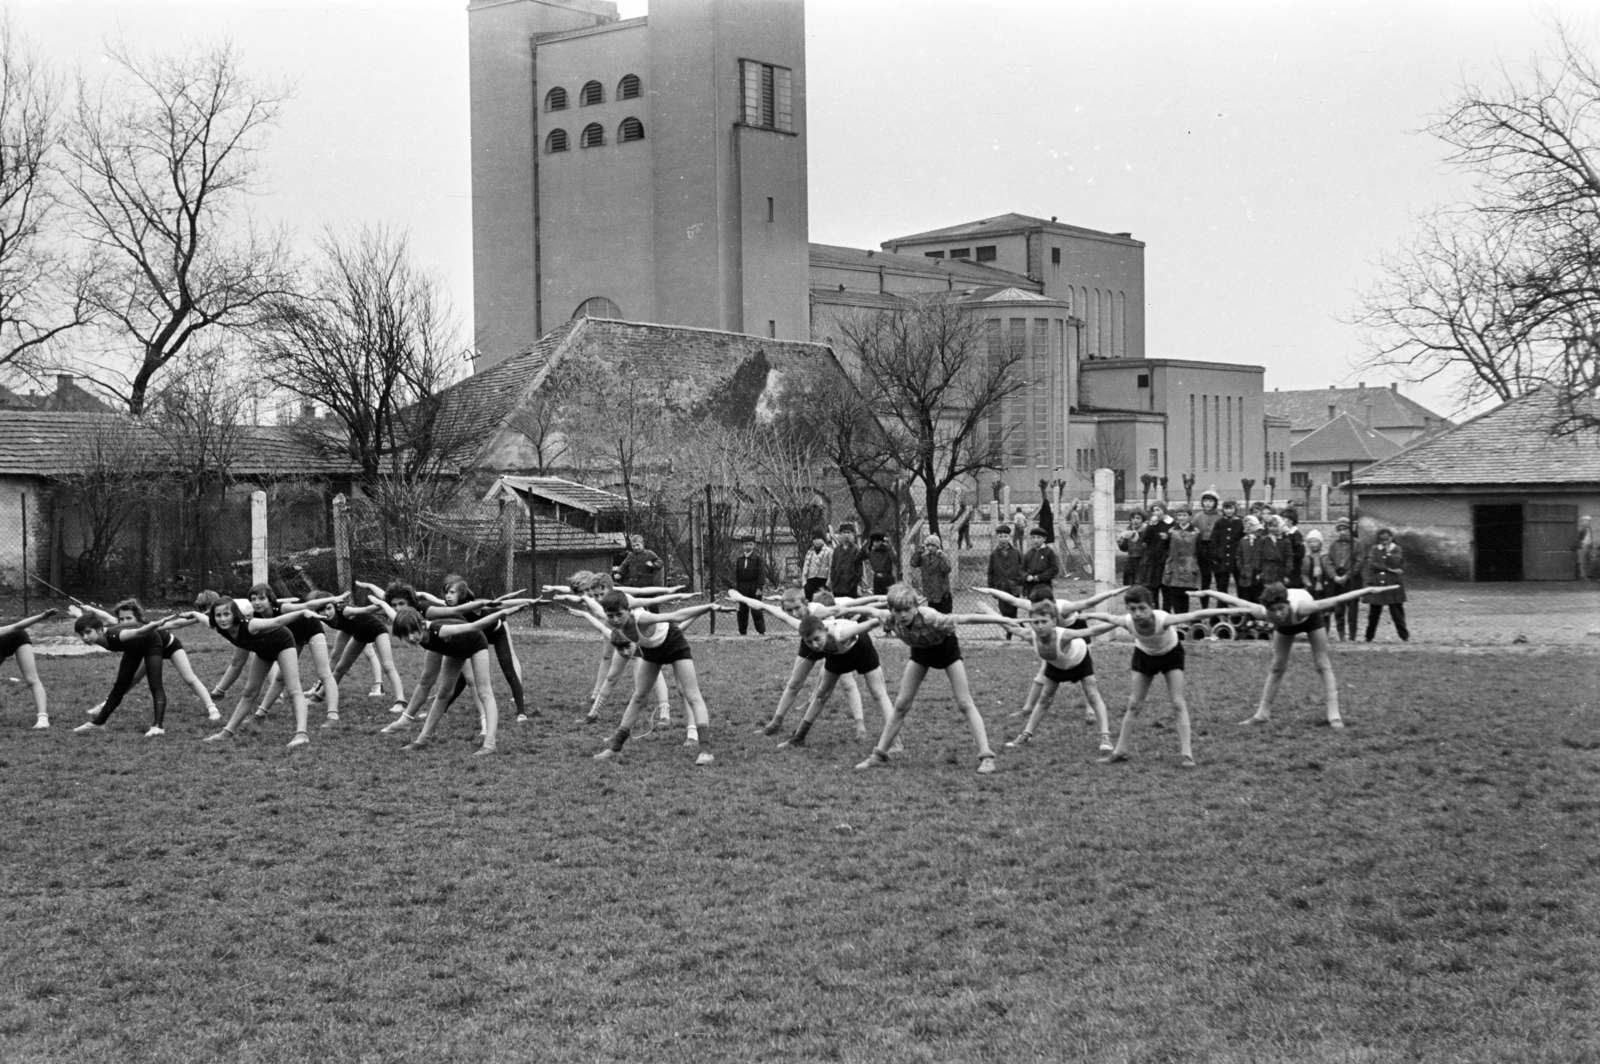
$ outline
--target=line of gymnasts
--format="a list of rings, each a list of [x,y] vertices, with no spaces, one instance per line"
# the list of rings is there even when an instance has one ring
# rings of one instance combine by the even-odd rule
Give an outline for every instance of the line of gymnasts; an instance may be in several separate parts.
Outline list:
[[[261,721],[286,696],[295,718],[289,748],[308,746],[310,704],[324,706],[326,728],[339,722],[339,683],[363,655],[373,657],[375,694],[391,693],[394,718],[381,733],[406,733],[421,720],[406,750],[425,749],[449,706],[469,692],[477,706],[482,755],[496,752],[499,719],[489,660],[492,649],[513,697],[519,722],[533,716],[506,621],[535,602],[556,603],[592,626],[604,641],[585,722],[595,723],[622,674],[632,669],[632,692],[618,725],[595,759],[616,759],[630,740],[671,719],[664,675],[670,670],[687,709],[686,741],[699,765],[713,764],[709,718],[684,625],[714,610],[761,609],[798,632],[796,656],[772,717],[757,730],[781,738],[780,749],[802,748],[836,687],[843,686],[859,738],[868,737],[859,688],[864,685],[884,715],[878,742],[857,769],[881,767],[902,749],[899,734],[929,671],[943,671],[976,744],[978,773],[995,772],[995,755],[968,683],[958,631],[966,625],[995,625],[1030,641],[1040,664],[1024,704],[1028,722],[1006,748],[1027,746],[1062,684],[1080,685],[1087,719],[1097,728],[1102,764],[1131,759],[1130,730],[1156,677],[1163,677],[1176,715],[1180,766],[1194,768],[1180,632],[1198,619],[1242,615],[1273,625],[1274,654],[1259,704],[1242,725],[1266,723],[1296,636],[1305,634],[1324,687],[1328,725],[1343,728],[1323,612],[1376,590],[1365,588],[1318,600],[1303,590],[1270,585],[1255,603],[1211,590],[1216,607],[1175,614],[1157,609],[1148,589],[1137,586],[1110,590],[1080,601],[1058,599],[1045,587],[1026,600],[992,588],[976,588],[1001,606],[964,615],[935,611],[904,583],[884,594],[843,600],[790,588],[774,604],[729,591],[727,601],[671,607],[690,597],[675,587],[615,587],[604,574],[581,572],[531,598],[519,593],[490,598],[477,597],[465,580],[451,576],[438,597],[397,582],[387,587],[356,581],[370,599],[364,607],[349,604],[350,595],[313,591],[301,599],[280,598],[266,583],[251,588],[243,600],[204,591],[191,610],[149,620],[137,600],[123,600],[110,611],[75,602],[75,631],[83,642],[122,655],[112,689],[75,733],[99,733],[141,676],[152,694],[152,722],[146,737],[165,735],[164,665],[170,661],[215,721],[223,717],[216,704],[242,676],[245,684],[229,720],[203,741],[218,743],[233,739],[248,717]],[[1089,640],[1119,630],[1133,637],[1130,696],[1115,744],[1095,678]],[[49,610],[0,628],[0,662],[13,655],[36,703],[36,731],[49,728],[48,705],[26,629],[58,612]],[[204,624],[235,649],[222,679],[209,688],[195,675],[177,631]],[[904,643],[911,653],[892,701],[872,634],[877,630]],[[395,637],[424,649],[424,667],[408,698],[392,652]],[[818,661],[824,671],[792,730],[785,723]],[[302,685],[302,663],[308,655],[319,682],[308,692]],[[1094,608],[1121,595],[1126,612],[1111,614]]]

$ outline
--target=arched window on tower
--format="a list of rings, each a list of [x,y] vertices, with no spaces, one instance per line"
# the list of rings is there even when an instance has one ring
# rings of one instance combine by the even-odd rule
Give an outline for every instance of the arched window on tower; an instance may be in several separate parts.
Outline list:
[[[568,96],[566,90],[561,87],[555,87],[550,90],[546,97],[546,111],[553,111],[565,110],[568,106]]]
[[[604,131],[602,125],[598,123],[592,123],[583,129],[581,144],[583,148],[599,147],[605,145]]]
[[[546,140],[546,149],[548,153],[564,152],[569,149],[569,140],[567,132],[563,129],[558,128],[551,131]]]
[[[609,298],[597,296],[585,300],[577,307],[572,316],[574,319],[588,317],[614,319],[621,319],[623,316],[619,306]]]
[[[642,93],[642,84],[640,78],[636,75],[630,74],[623,77],[619,83],[616,94],[616,99],[631,99],[640,97]]]
[[[630,117],[623,120],[619,127],[617,138],[619,142],[628,142],[641,140],[645,138],[645,132],[643,124],[638,118]]]
[[[603,86],[597,81],[590,81],[583,86],[580,99],[583,106],[599,105],[605,102]]]

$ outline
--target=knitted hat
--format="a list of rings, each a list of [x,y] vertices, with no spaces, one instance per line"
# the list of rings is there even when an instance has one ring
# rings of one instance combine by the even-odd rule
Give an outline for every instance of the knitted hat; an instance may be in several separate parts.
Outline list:
[[[1252,515],[1244,518],[1244,530],[1247,532],[1258,532],[1262,530],[1262,522],[1256,516]]]

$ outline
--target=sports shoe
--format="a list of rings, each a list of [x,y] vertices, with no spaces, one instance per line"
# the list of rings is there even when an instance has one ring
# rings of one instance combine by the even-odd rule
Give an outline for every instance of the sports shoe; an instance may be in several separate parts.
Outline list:
[[[868,758],[854,766],[856,770],[864,770],[884,767],[889,764],[889,757],[875,749]]]
[[[212,704],[207,706],[207,710],[208,720],[213,721],[221,720],[221,714],[219,709],[216,705]]]
[[[714,760],[713,754],[709,751],[703,751],[697,757],[695,763],[698,766],[704,766],[712,764]]]
[[[151,726],[143,735],[147,738],[164,736],[166,733],[163,727],[157,726]]]
[[[288,743],[286,744],[288,748],[293,748],[311,744],[310,743],[309,735],[303,731],[297,731]]]
[[[398,701],[393,703],[389,709],[389,713],[394,714],[404,714],[409,703]]]
[[[777,734],[782,730],[783,722],[783,718],[779,717],[775,717],[765,724],[757,726],[755,733],[768,736]]]
[[[993,774],[996,770],[996,764],[994,756],[990,755],[979,758],[977,769],[978,774]]]
[[[368,698],[379,698],[383,697],[385,693],[382,683],[374,683],[368,693]]]
[[[1085,712],[1085,723],[1092,725],[1097,724],[1098,722],[1096,715],[1091,709]]]
[[[90,708],[85,715],[92,717],[97,716],[103,708],[105,703],[103,701]]]
[[[251,719],[258,723],[267,720],[269,715],[266,709],[258,708],[252,715]]]
[[[516,723],[526,723],[530,718],[525,714],[519,714],[516,718]]]
[[[801,748],[806,745],[806,741],[805,737],[796,732],[786,739],[780,742],[777,747],[778,749]]]
[[[1006,748],[1018,748],[1026,745],[1033,740],[1034,735],[1031,731],[1024,730],[1014,739],[1004,744]]]
[[[412,718],[402,715],[387,725],[380,729],[380,734],[391,734],[409,728],[414,722]]]
[[[904,754],[904,746],[902,741],[897,737],[895,741],[889,749],[888,754],[893,755]]]
[[[1103,754],[1110,754],[1114,749],[1109,732],[1102,732],[1100,735],[1099,748],[1099,752]]]
[[[473,756],[482,756],[493,755],[497,753],[496,747],[491,744],[484,744],[474,751]]]
[[[1180,755],[1179,765],[1182,769],[1192,769],[1196,768],[1196,764],[1194,758],[1191,754]]]
[[[338,724],[340,719],[337,712],[328,714],[321,727],[325,729],[334,727]]]
[[[104,729],[103,725],[98,724],[92,721],[88,721],[78,726],[73,729],[74,733],[89,733],[103,731]]]
[[[47,716],[39,716],[36,720],[33,730],[46,730],[51,726]]]
[[[608,761],[617,759],[620,755],[620,751],[617,751],[608,746],[593,757],[594,760],[601,761]]]
[[[402,748],[404,751],[419,751],[424,749],[431,745],[431,737],[427,736],[419,735],[413,741]]]
[[[206,737],[201,741],[211,743],[227,740],[231,740],[235,738],[234,733],[224,728]]]
[[[696,734],[690,733],[683,744],[685,748],[696,748],[700,745]]]

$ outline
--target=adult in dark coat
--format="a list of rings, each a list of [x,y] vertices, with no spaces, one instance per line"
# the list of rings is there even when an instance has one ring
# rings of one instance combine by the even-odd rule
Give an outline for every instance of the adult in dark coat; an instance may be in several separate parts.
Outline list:
[[[1011,528],[1003,524],[996,527],[994,545],[988,560],[987,586],[1023,598],[1025,591],[1023,557],[1011,539]],[[1003,616],[1016,618],[1018,608],[1013,604],[1002,601],[997,606]],[[1008,627],[1004,633],[1008,642],[1012,637],[1012,633]]]
[[[755,551],[756,543],[754,537],[746,537],[743,542],[741,554],[735,558],[734,573],[734,587],[741,595],[759,600],[763,587],[768,583],[766,560]],[[765,611],[759,609],[752,611],[746,603],[739,603],[737,615],[738,630],[740,635],[746,635],[748,622],[753,613],[756,634],[765,634]]]
[[[1385,589],[1368,595],[1369,610],[1365,641],[1371,642],[1376,634],[1383,607],[1388,607],[1398,635],[1402,641],[1409,641],[1409,634],[1404,606],[1406,595],[1403,583],[1404,561],[1402,550],[1394,541],[1392,531],[1385,528],[1378,530],[1376,543],[1366,549],[1363,558],[1363,586]]]
[[[829,585],[834,597],[858,597],[864,571],[868,568],[865,556],[856,538],[855,525],[847,522],[840,525],[835,536]]]
[[[1293,507],[1286,507],[1279,515],[1283,525],[1282,537],[1288,549],[1288,556],[1285,560],[1285,571],[1284,578],[1287,587],[1304,587],[1303,573],[1306,550],[1303,534],[1298,527],[1298,513]]]

